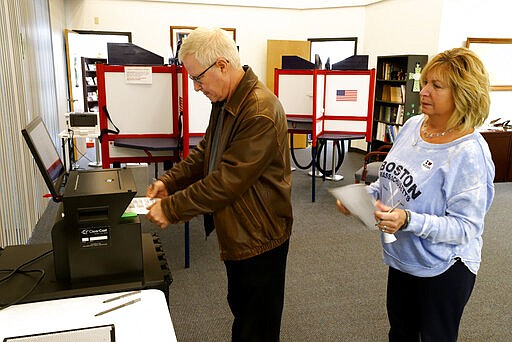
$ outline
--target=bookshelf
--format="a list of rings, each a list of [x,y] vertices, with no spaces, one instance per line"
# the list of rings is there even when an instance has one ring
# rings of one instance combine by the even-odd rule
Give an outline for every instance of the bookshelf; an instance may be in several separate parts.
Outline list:
[[[81,57],[82,71],[82,76],[84,107],[84,112],[99,112],[98,105],[97,80],[96,75],[96,63],[101,63],[106,64],[108,59],[97,58],[93,58]]]
[[[371,150],[375,150],[380,146],[386,144],[393,144],[394,138],[405,121],[411,117],[419,113],[420,109],[419,91],[420,87],[419,80],[419,70],[424,67],[428,59],[428,55],[397,55],[393,56],[379,56],[377,59],[377,68],[375,98],[373,121]]]

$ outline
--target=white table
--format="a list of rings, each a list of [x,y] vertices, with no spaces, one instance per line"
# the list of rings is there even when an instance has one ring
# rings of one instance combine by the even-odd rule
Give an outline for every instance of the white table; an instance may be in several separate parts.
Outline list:
[[[0,341],[8,337],[74,329],[109,324],[114,324],[116,341],[155,341],[164,342],[177,341],[164,293],[154,289],[150,289],[107,303],[102,301],[130,292],[113,293],[31,303],[15,305],[0,311]],[[97,313],[138,298],[142,299],[138,302],[96,317]]]

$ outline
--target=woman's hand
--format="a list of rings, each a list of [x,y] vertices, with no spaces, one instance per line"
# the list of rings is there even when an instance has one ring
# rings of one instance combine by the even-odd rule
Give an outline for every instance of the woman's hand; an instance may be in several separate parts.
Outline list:
[[[376,218],[378,228],[382,231],[386,233],[392,234],[399,230],[405,223],[407,216],[406,211],[402,209],[398,209],[390,210],[393,208],[383,204],[379,199],[376,203],[375,220]]]
[[[340,202],[342,201],[336,200],[336,204],[339,211],[343,213],[343,214],[347,216],[350,215],[350,211]]]

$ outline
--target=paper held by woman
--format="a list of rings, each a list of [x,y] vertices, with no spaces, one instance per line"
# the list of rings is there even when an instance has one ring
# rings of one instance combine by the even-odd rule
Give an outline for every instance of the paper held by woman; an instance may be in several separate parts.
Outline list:
[[[376,230],[374,213],[376,209],[373,198],[369,195],[364,184],[353,184],[331,189],[328,189],[336,199],[340,200],[345,207],[350,211],[351,215],[356,217],[369,229]],[[387,244],[396,240],[395,236],[392,234],[383,233],[384,240]]]

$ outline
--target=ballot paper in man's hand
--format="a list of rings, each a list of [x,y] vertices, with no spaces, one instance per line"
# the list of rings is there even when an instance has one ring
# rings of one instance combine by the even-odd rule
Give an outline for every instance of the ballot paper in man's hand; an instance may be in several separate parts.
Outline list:
[[[351,215],[356,217],[368,228],[373,230],[377,229],[375,223],[374,213],[376,209],[372,198],[366,190],[366,186],[362,184],[352,184],[328,190],[337,199],[350,211]]]
[[[156,198],[142,197],[134,197],[128,206],[125,211],[125,213],[132,213],[136,214],[143,215],[147,214],[149,210],[146,208],[158,200]]]

